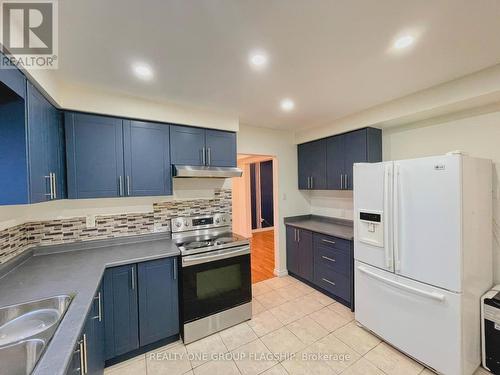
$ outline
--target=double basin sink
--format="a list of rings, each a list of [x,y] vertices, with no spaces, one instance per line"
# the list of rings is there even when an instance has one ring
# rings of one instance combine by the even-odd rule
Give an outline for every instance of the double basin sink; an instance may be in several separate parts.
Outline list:
[[[20,304],[0,308],[0,364],[1,368],[0,373],[12,375],[29,375],[33,370],[36,364],[55,332],[72,300],[72,296],[68,295],[60,295],[52,297]]]

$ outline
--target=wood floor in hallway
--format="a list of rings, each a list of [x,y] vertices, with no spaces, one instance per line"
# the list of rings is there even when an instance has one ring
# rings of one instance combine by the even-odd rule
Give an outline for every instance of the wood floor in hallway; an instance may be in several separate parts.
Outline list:
[[[252,283],[255,283],[274,277],[273,270],[274,272],[274,230],[270,230],[254,233],[251,242],[252,249],[251,258],[251,263]]]

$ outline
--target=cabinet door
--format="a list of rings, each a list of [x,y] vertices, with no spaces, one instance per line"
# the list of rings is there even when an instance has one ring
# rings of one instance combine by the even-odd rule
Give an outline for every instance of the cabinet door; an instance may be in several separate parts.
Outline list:
[[[288,271],[298,275],[300,275],[299,268],[298,246],[297,239],[297,229],[288,225],[286,228],[286,239],[287,261],[287,267]]]
[[[317,141],[311,142],[305,144],[299,145],[299,189],[308,189],[317,190],[326,189],[326,140],[322,139]]]
[[[309,231],[301,229],[298,229],[298,249],[297,253],[298,255],[299,271],[300,269],[299,275],[305,279],[309,281],[313,281],[313,267],[314,261],[313,256],[312,233]]]
[[[140,346],[144,346],[179,333],[178,290],[177,267],[177,258],[166,258],[147,262],[143,262],[138,264],[139,327],[140,336],[139,340]]]
[[[305,190],[310,188],[309,183],[310,172],[309,152],[309,148],[308,144],[299,144],[298,147],[298,188],[301,190]]]
[[[51,105],[47,101],[32,84],[28,84],[28,129],[29,159],[30,203],[44,202],[50,199],[49,160],[48,150],[49,146],[50,112]]]
[[[105,359],[107,360],[138,348],[139,346],[138,323],[138,311],[136,269],[136,265],[127,265],[123,266],[110,268],[105,271],[104,282],[104,300],[105,340]]]
[[[340,190],[344,189],[344,151],[343,134],[338,136],[334,136],[327,139],[327,188],[331,190]]]
[[[200,166],[204,165],[205,157],[204,151],[205,145],[205,130],[198,128],[182,126],[171,126],[170,130],[171,134],[170,142],[171,146],[171,160],[172,164],[187,165]]]
[[[344,141],[344,167],[346,179],[347,180],[344,186],[349,190],[353,190],[353,164],[360,162],[367,162],[367,129],[362,129],[360,130],[354,131],[343,135]]]
[[[87,348],[87,374],[94,375],[99,375],[103,374],[104,368],[104,327],[103,294],[103,289],[101,284],[94,299],[89,319],[89,323],[88,325],[91,330],[91,335],[88,339]]]
[[[236,167],[236,134],[237,133],[217,130],[206,130],[206,149],[207,151],[206,164],[210,166],[225,167]]]
[[[55,184],[54,199],[66,199],[66,189],[65,156],[64,133],[63,124],[60,111],[51,105],[48,112],[48,148],[47,153],[48,157],[49,171],[54,174]]]
[[[68,198],[83,198],[117,197],[124,194],[123,141],[122,128],[122,120],[117,118],[68,112],[65,116],[65,125],[67,153],[68,189]]]
[[[136,121],[124,121],[124,128],[125,191],[126,196],[145,196],[170,195],[172,192],[171,182],[172,184],[170,157],[170,152],[169,125],[155,123]]]

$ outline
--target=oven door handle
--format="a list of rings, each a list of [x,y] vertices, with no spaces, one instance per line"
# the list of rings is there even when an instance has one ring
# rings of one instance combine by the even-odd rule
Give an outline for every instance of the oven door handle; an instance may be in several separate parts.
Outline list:
[[[193,255],[182,257],[182,268],[186,267],[199,264],[205,263],[243,255],[250,254],[250,245],[246,245],[240,247],[227,249],[216,251],[211,252],[210,255],[202,254]]]

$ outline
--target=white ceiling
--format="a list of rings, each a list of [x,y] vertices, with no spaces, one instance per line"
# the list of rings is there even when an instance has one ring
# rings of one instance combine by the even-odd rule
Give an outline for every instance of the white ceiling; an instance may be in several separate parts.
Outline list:
[[[84,0],[65,0],[59,2],[59,24],[60,53],[58,77],[68,83],[89,85],[142,97],[158,99],[238,114],[242,123],[285,129],[298,129],[321,125],[349,114],[473,72],[500,62],[500,0],[425,0],[413,1],[391,0]],[[257,48],[267,50],[271,62],[265,71],[257,72],[250,68],[247,61],[249,52]],[[389,49],[394,38],[407,32],[418,34],[417,42],[410,50],[397,54]],[[147,62],[155,69],[155,79],[151,82],[142,82],[132,75],[130,65],[137,61]],[[296,110],[284,114],[279,108],[279,101],[285,97],[294,98]]]

